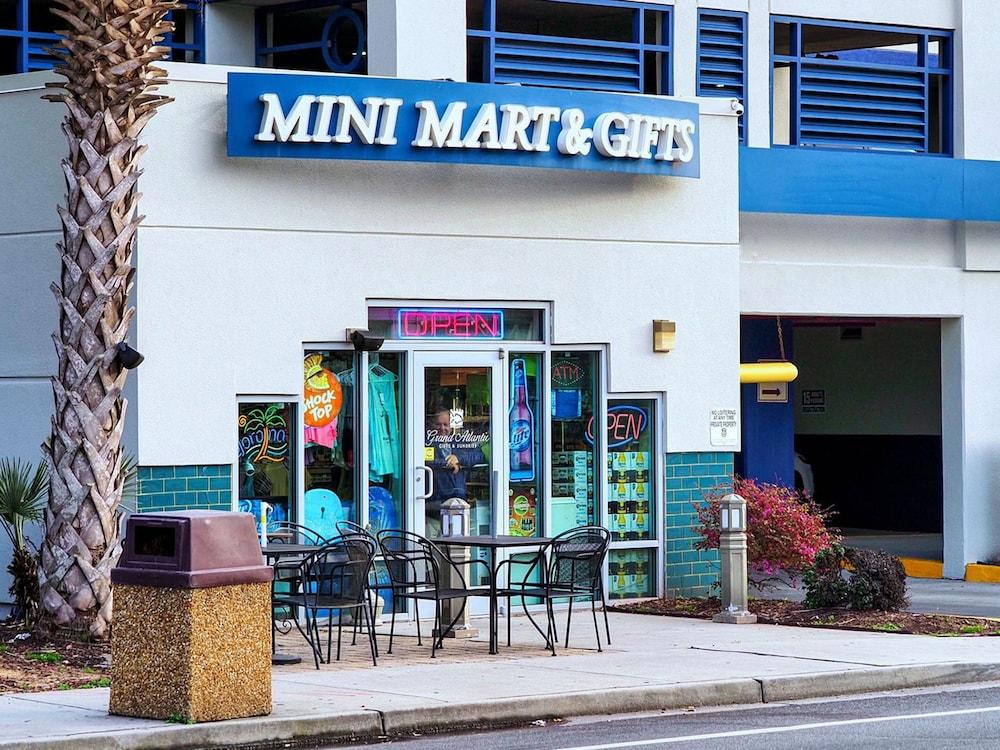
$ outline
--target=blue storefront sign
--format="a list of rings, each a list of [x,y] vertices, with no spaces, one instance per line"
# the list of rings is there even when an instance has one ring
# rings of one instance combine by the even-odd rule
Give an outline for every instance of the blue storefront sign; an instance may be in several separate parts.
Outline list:
[[[230,73],[228,77],[228,116],[227,154],[234,157],[306,158],[451,163],[590,170],[688,177],[699,177],[699,125],[697,104],[660,97],[531,87],[333,75]]]

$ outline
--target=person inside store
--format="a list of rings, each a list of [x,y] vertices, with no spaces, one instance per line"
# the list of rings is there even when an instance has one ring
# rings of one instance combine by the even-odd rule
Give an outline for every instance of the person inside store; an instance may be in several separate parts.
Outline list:
[[[486,464],[487,460],[475,435],[468,434],[456,435],[451,423],[451,415],[449,409],[438,409],[428,417],[425,444],[428,451],[433,447],[433,458],[424,462],[433,472],[433,494],[425,500],[425,533],[428,538],[438,537],[441,533],[441,505],[447,499],[458,498],[474,504],[474,500],[467,497],[466,484],[468,468],[480,464]]]

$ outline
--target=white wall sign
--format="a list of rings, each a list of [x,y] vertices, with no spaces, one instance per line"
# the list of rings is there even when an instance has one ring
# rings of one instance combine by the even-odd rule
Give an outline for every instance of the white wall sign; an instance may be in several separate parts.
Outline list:
[[[732,408],[711,409],[710,422],[710,441],[712,446],[723,447],[736,446],[738,442],[738,433],[737,410]]]
[[[803,390],[801,394],[801,409],[802,413],[826,413],[826,394],[825,389],[812,389],[810,390]]]
[[[774,382],[771,383],[758,383],[757,394],[757,401],[760,403],[788,403],[788,383]]]

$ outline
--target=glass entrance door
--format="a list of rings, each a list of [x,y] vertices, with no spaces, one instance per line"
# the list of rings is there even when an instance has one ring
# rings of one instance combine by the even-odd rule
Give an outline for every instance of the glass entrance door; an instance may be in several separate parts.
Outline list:
[[[441,503],[451,498],[459,498],[470,504],[470,534],[503,533],[506,508],[498,496],[500,477],[505,476],[505,440],[503,404],[503,372],[500,361],[495,352],[415,352],[414,357],[412,443],[414,474],[414,529],[430,538],[441,534]]]

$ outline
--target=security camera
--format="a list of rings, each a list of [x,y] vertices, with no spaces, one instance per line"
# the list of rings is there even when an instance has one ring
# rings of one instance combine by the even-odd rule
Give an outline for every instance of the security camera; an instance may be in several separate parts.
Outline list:
[[[116,347],[116,358],[122,367],[129,370],[137,368],[144,360],[144,356],[129,346],[127,342],[120,342]]]
[[[737,115],[742,115],[744,112],[744,105],[737,99],[732,99],[730,103],[731,108],[735,113]]]
[[[370,331],[363,329],[348,329],[348,337],[356,351],[378,351],[382,346],[384,342],[384,338],[371,334]]]

